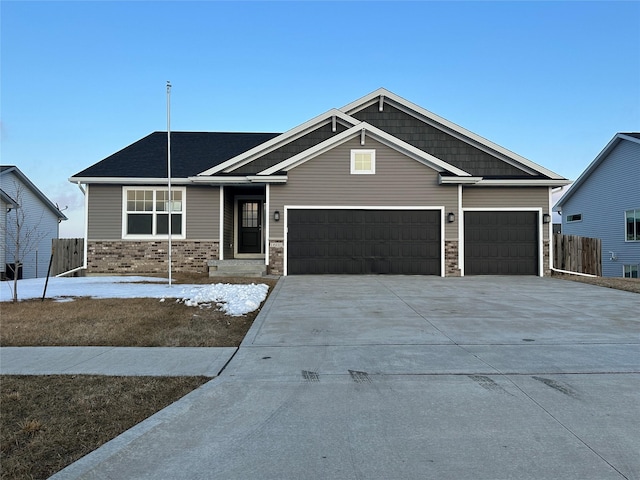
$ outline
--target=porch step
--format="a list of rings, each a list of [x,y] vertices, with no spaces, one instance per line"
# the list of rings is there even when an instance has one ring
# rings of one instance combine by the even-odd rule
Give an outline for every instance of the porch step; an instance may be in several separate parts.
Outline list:
[[[252,259],[232,259],[228,260],[209,260],[207,263],[209,271],[209,277],[224,277],[228,276],[249,277],[260,277],[266,275],[266,266],[263,259],[254,260]]]

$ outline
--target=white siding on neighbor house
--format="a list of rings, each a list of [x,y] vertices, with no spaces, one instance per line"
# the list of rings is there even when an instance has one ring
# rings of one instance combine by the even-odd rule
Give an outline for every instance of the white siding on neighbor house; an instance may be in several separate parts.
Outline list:
[[[624,140],[617,144],[573,194],[562,206],[562,234],[599,238],[602,242],[602,275],[609,277],[623,277],[623,264],[640,264],[640,242],[625,242],[625,211],[640,208],[640,144]],[[567,215],[582,214],[582,221],[567,223]],[[612,260],[610,251],[614,253],[618,260]]]
[[[271,239],[282,239],[284,235],[284,221],[276,222],[272,221],[274,211],[284,212],[284,206],[396,206],[417,207],[421,206],[444,207],[446,212],[458,212],[458,188],[454,185],[439,185],[437,171],[367,137],[365,145],[361,145],[358,137],[312,159],[288,172],[287,185],[270,185],[269,213],[270,227],[269,235]],[[375,175],[351,174],[351,149],[375,149]],[[457,219],[455,223],[445,224],[445,239],[450,240],[457,240]]]
[[[6,230],[7,205],[4,201],[0,200],[0,273],[4,273],[6,264]]]
[[[13,173],[2,175],[1,188],[21,206],[13,209],[6,216],[6,240],[5,263],[14,263],[16,246],[16,214],[25,219],[19,239],[23,264],[23,279],[42,277],[46,277],[51,253],[52,239],[58,238],[59,224],[57,216]],[[27,244],[24,235],[30,231],[36,240]]]

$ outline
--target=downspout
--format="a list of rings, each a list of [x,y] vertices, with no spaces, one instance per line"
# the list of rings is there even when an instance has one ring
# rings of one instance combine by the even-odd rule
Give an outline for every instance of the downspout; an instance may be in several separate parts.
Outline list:
[[[84,196],[85,200],[85,233],[84,244],[83,261],[83,265],[74,269],[61,273],[55,276],[56,278],[65,276],[76,272],[82,270],[86,270],[88,266],[88,256],[87,258],[88,250],[88,201],[87,190],[82,186],[80,182],[77,182],[78,187]]]

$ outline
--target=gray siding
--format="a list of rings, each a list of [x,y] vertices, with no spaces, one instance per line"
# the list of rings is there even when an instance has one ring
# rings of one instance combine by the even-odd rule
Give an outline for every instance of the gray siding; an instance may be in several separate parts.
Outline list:
[[[0,273],[5,273],[6,257],[6,229],[7,205],[4,201],[0,200]]]
[[[88,240],[118,240],[122,238],[122,186],[116,185],[101,185],[93,184],[88,186],[87,195],[88,193]]]
[[[105,185],[91,184],[88,190],[89,217],[88,226],[88,240],[122,240],[122,185]],[[219,191],[217,187],[198,187],[187,187],[185,200],[186,210],[186,239],[195,240],[218,240],[219,216]]]
[[[436,171],[367,137],[365,146],[361,146],[358,138],[349,141],[289,171],[287,185],[271,185],[270,213],[270,239],[284,238],[284,221],[272,222],[274,210],[279,210],[282,214],[285,205],[326,206],[445,206],[445,212],[457,212],[457,186],[448,186],[438,185],[438,175]],[[351,175],[350,170],[350,149],[376,149],[376,173],[372,175]],[[445,235],[447,239],[457,240],[457,219],[455,223],[447,224]]]
[[[1,188],[21,206],[6,214],[6,229],[4,229],[6,242],[5,258],[7,263],[14,263],[16,246],[16,215],[20,215],[20,220],[24,222],[18,241],[22,252],[20,256],[23,262],[23,279],[46,277],[51,252],[52,239],[58,238],[59,226],[57,216],[42,202],[40,198],[13,173],[2,175]],[[25,239],[28,232],[33,240]]]
[[[566,202],[562,207],[563,234],[598,238],[602,239],[602,276],[617,277],[623,276],[623,264],[640,264],[640,242],[625,242],[625,222],[624,211],[640,207],[640,145],[623,139],[606,157]],[[567,223],[566,217],[573,214],[582,214],[582,221]],[[614,252],[618,259],[613,261],[609,252]]]
[[[489,208],[493,209],[508,208],[541,208],[543,213],[549,213],[549,187],[463,187],[463,208]],[[552,224],[543,225],[543,240],[549,240],[549,226]]]
[[[220,198],[219,187],[187,187],[186,194],[186,238],[192,240],[213,240],[217,241],[219,238],[219,224],[220,212],[219,208]]]

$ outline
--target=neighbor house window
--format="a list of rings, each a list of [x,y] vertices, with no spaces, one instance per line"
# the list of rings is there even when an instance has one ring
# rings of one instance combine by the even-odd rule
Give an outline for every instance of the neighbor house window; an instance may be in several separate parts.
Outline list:
[[[566,220],[568,223],[573,222],[577,222],[582,221],[582,214],[574,214],[570,215],[567,215]]]
[[[125,187],[123,191],[123,236],[130,238],[147,238],[151,237],[168,238],[169,210],[171,204],[171,235],[180,238],[184,238],[184,206],[185,188],[172,188],[171,195],[172,199],[170,203],[168,189],[152,187],[146,188],[135,188]]]
[[[351,150],[351,174],[375,174],[375,150]]]
[[[639,270],[639,265],[635,264],[637,265],[624,265],[624,277],[627,278],[639,278],[638,274]]]
[[[640,241],[640,209],[635,209],[631,210],[627,210],[625,213],[626,237],[625,236],[626,241]]]

